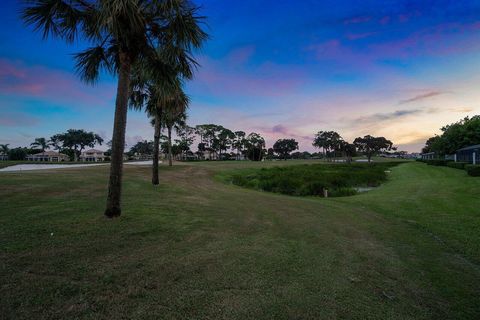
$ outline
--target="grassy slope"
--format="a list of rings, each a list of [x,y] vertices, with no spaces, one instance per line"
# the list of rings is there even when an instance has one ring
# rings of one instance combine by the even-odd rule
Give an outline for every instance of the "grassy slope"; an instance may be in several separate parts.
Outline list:
[[[313,318],[317,319],[344,318],[398,318],[478,318],[480,314],[478,301],[480,277],[479,220],[480,179],[468,178],[463,171],[409,163],[393,168],[391,181],[370,193],[348,198],[322,199],[291,197],[249,190],[224,184],[212,177],[220,171],[240,167],[279,165],[270,163],[199,163],[171,168],[161,167],[162,183],[157,189],[149,185],[149,168],[126,167],[124,217],[108,222],[101,215],[104,204],[107,167],[61,170],[55,175],[48,172],[0,174],[0,315],[6,318],[173,318]],[[292,161],[281,165],[301,163]]]

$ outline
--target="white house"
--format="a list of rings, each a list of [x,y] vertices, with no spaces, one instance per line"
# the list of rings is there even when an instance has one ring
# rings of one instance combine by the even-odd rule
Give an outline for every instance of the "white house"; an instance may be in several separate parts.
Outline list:
[[[89,149],[91,150],[87,150],[81,153],[80,160],[80,161],[89,162],[100,162],[105,161],[106,155],[105,157],[105,152],[100,150],[94,149]]]
[[[31,155],[28,155],[26,159],[29,161],[33,161],[52,162],[57,162],[68,161],[70,160],[69,156],[64,154],[53,151],[47,151],[43,152]]]

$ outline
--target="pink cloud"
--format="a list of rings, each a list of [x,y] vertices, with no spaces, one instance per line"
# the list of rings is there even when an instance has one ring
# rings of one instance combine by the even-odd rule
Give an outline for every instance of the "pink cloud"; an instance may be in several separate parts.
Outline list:
[[[40,65],[29,66],[19,61],[13,61],[0,58],[0,94],[30,97],[54,102],[88,105],[96,106],[109,104],[114,96],[115,91],[113,85],[101,84],[95,87],[88,86],[82,83],[72,74],[63,71],[51,69]]]

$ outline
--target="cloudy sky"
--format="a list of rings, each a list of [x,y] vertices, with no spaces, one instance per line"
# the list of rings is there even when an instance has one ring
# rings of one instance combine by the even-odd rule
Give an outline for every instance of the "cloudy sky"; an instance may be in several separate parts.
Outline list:
[[[202,14],[208,17],[208,31],[212,38],[196,56],[201,65],[194,80],[188,84],[187,91],[192,99],[189,114],[189,124],[216,123],[234,130],[261,133],[270,145],[278,138],[292,137],[300,141],[300,150],[312,150],[311,141],[318,130],[336,130],[347,140],[367,134],[386,136],[403,150],[418,151],[426,139],[439,131],[440,127],[469,115],[480,114],[480,1],[447,1],[443,0],[401,1],[385,0],[377,1],[249,0],[237,1],[215,0],[198,0]],[[70,128],[81,128],[96,132],[109,140],[112,129],[116,79],[106,76],[94,87],[81,83],[74,74],[72,54],[89,45],[83,41],[70,46],[53,39],[44,41],[41,36],[19,20],[20,0],[1,0],[0,8],[0,143],[10,143],[11,147],[27,145],[36,137],[47,137]],[[140,139],[152,139],[152,130],[144,113],[129,111],[127,138],[129,145]]]

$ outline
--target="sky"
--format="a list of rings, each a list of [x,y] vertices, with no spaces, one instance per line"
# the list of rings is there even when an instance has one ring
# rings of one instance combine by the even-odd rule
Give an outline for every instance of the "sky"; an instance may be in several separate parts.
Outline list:
[[[256,132],[267,138],[267,147],[280,138],[294,138],[299,142],[300,150],[313,151],[312,142],[315,133],[321,130],[336,130],[347,141],[366,135],[385,136],[402,150],[419,152],[427,138],[439,133],[442,126],[480,113],[480,1],[441,0],[403,1],[383,0],[379,1],[249,0],[238,1],[216,0],[197,0],[202,15],[207,17],[206,29],[210,36],[204,47],[194,54],[201,66],[185,89],[191,98],[188,121],[190,125],[216,123],[235,131]],[[116,79],[105,74],[95,86],[82,83],[74,73],[73,54],[87,47],[88,43],[81,41],[68,45],[57,39],[44,40],[41,35],[20,21],[21,1],[0,0],[0,144],[9,143],[10,147],[27,146],[37,137],[47,137],[74,128],[97,132],[108,142],[112,136]],[[142,111],[128,111],[127,144],[131,146],[137,141],[153,139],[153,130]]]

